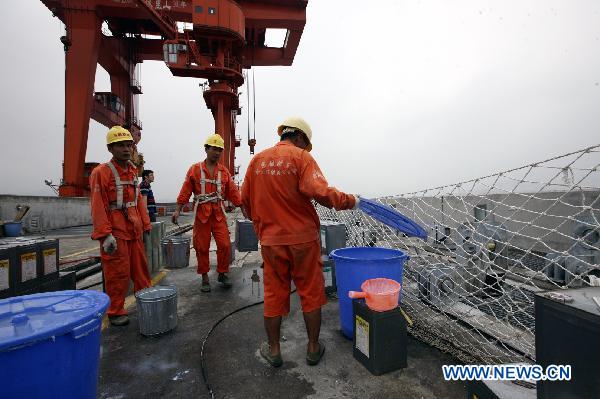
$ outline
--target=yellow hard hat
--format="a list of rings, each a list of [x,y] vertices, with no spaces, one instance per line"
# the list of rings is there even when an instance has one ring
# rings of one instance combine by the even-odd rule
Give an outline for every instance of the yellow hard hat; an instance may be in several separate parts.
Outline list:
[[[223,149],[224,149],[224,141],[222,137],[219,134],[215,133],[215,134],[208,136],[207,141],[206,139],[205,145],[216,147]]]
[[[106,137],[106,141],[107,145],[117,142],[126,141],[134,141],[132,136],[130,132],[126,129],[121,126],[116,125],[112,127],[108,132]]]
[[[312,149],[312,131],[310,127],[307,122],[303,119],[299,117],[287,117],[278,127],[278,135],[281,136],[283,131],[286,127],[290,127],[298,129],[304,133],[308,140],[308,145],[306,151],[310,152]]]

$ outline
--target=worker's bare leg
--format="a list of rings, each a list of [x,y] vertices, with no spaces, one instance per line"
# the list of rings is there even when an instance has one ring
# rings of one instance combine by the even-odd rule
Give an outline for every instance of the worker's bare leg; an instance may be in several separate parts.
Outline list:
[[[268,342],[270,346],[271,354],[275,356],[280,354],[280,330],[282,318],[280,315],[276,317],[264,317],[264,324],[268,339]]]
[[[313,353],[319,351],[319,345],[318,341],[320,333],[321,319],[321,308],[317,309],[307,313],[303,313],[304,318],[308,337],[309,340],[308,345],[308,352]]]

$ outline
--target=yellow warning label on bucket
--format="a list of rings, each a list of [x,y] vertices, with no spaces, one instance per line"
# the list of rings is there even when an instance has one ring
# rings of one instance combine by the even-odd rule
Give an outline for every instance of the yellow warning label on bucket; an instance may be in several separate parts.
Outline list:
[[[8,259],[4,259],[6,260],[0,260],[0,290],[4,290],[9,288],[9,281],[10,263]]]
[[[356,344],[356,348],[364,354],[365,356],[370,357],[369,350],[369,323],[360,317],[361,316],[355,315],[355,326]]]
[[[56,258],[56,249],[52,248],[54,249],[47,249],[43,251],[44,267],[44,275],[55,272],[57,271]]]
[[[35,252],[31,253],[25,253],[20,256],[21,262],[21,282],[24,282],[33,279],[37,278],[37,270],[36,253]]]

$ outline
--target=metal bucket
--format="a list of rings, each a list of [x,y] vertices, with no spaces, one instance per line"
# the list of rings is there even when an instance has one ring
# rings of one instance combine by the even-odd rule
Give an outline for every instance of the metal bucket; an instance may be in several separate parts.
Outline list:
[[[139,318],[140,333],[146,336],[150,336],[160,334],[174,329],[177,325],[177,290],[175,286],[156,286],[141,290],[135,293]]]
[[[190,248],[191,237],[175,236],[167,238],[161,240],[164,263],[167,268],[184,268],[189,266]]]

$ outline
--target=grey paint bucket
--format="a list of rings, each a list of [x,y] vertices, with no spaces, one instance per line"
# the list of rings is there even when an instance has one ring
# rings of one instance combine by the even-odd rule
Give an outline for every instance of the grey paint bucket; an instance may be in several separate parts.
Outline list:
[[[140,333],[146,336],[150,336],[164,333],[173,329],[177,326],[177,290],[175,286],[156,286],[141,290],[135,293],[139,318]]]
[[[190,248],[191,237],[176,236],[162,239],[162,249],[165,266],[169,268],[184,268],[189,266]]]

